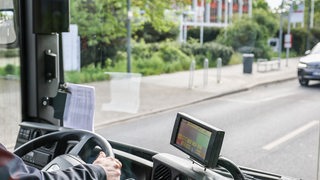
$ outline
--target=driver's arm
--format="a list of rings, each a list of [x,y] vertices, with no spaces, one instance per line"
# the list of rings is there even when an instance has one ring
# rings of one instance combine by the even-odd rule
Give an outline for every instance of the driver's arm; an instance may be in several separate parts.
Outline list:
[[[107,173],[108,175],[108,180],[115,179],[120,179],[120,170],[122,165],[114,158],[106,158],[104,154],[100,154],[96,161],[92,164],[87,164],[79,165],[69,168],[65,170],[61,170],[50,172],[41,171],[33,167],[26,165],[21,158],[10,152],[6,150],[4,146],[0,143],[0,179],[3,180],[15,179],[24,180],[41,180],[45,179],[66,180],[72,179],[73,180],[79,179],[84,180],[103,180],[107,179]]]

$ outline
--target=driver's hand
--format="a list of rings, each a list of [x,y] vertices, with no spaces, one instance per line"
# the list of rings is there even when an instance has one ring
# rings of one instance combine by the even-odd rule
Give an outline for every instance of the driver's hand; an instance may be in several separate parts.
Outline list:
[[[107,176],[107,180],[118,180],[120,179],[122,163],[117,159],[112,157],[106,157],[105,153],[104,152],[100,152],[99,156],[97,158],[93,163],[93,164],[98,165],[100,165],[104,170]]]

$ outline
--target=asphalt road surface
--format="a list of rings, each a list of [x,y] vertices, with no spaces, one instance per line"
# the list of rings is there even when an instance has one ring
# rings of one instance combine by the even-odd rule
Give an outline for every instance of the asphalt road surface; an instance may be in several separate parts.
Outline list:
[[[296,80],[256,88],[249,91],[210,100],[176,109],[147,116],[112,125],[95,131],[108,139],[120,141],[154,150],[160,152],[167,152],[182,156],[185,155],[169,145],[170,138],[175,116],[177,112],[184,112],[226,131],[221,154],[232,160],[239,165],[269,171],[275,173],[309,180],[316,179],[317,173],[318,149],[319,140],[320,100],[320,84],[315,83],[308,87],[301,87]]]

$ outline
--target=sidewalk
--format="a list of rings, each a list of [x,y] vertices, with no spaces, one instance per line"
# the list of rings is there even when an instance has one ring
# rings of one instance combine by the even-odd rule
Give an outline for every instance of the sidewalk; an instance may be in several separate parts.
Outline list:
[[[96,95],[95,128],[98,129],[110,124],[132,119],[133,118],[179,107],[193,103],[225,95],[247,90],[254,87],[270,83],[288,80],[296,78],[297,66],[298,58],[288,60],[288,67],[285,66],[285,59],[281,60],[281,66],[280,70],[264,72],[257,72],[257,66],[254,62],[251,74],[243,74],[243,64],[222,67],[221,72],[221,79],[220,83],[217,83],[217,68],[209,69],[208,76],[207,86],[204,86],[203,76],[204,72],[203,70],[198,70],[194,72],[194,79],[192,88],[189,88],[189,71],[175,73],[144,77],[141,78],[139,98],[138,99],[139,107],[136,113],[110,111],[102,108],[104,104],[111,100],[110,93],[110,82],[98,82],[87,84],[95,87]],[[118,93],[125,93],[122,95],[128,95],[129,90],[125,88],[120,88]]]

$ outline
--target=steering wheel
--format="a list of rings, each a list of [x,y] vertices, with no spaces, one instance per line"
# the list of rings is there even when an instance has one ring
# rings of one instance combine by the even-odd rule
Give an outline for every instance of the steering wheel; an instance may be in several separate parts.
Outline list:
[[[104,153],[108,156],[115,157],[111,146],[108,141],[101,136],[97,134],[88,131],[80,130],[64,130],[55,132],[41,136],[30,141],[22,145],[13,152],[20,157],[22,157],[33,150],[51,143],[57,142],[57,149],[63,148],[67,149],[65,146],[69,140],[79,141],[70,151],[65,154],[59,155],[43,168],[42,170],[48,171],[52,171],[61,169],[65,169],[72,166],[85,163],[80,157],[81,154],[89,148],[93,150],[95,146],[99,146]]]
[[[235,163],[228,159],[224,157],[219,157],[217,165],[222,167],[226,169],[232,176],[234,180],[245,180],[245,176],[241,170]]]

